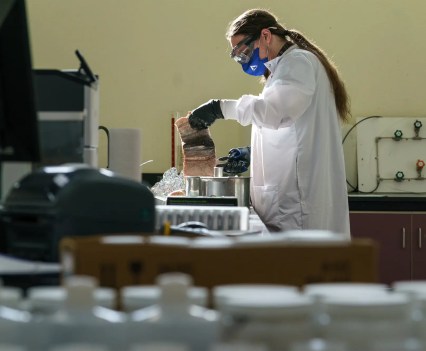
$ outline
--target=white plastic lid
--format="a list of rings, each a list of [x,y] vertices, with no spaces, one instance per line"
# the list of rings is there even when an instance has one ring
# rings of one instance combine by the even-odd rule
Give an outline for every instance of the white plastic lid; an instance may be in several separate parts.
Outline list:
[[[402,294],[389,294],[385,295],[375,294],[374,292],[371,294],[362,294],[357,297],[353,295],[329,296],[324,299],[324,303],[327,310],[331,316],[356,317],[367,317],[372,320],[379,318],[397,318],[401,320],[408,315],[410,305],[408,297]]]
[[[394,291],[398,292],[407,293],[411,293],[415,295],[417,297],[421,299],[425,299],[426,297],[426,281],[397,281],[399,282],[394,282],[392,286]]]
[[[88,276],[71,276],[65,279],[65,284],[64,284],[66,292],[65,304],[68,308],[79,309],[83,309],[90,308],[95,306],[94,296],[94,292],[97,286],[97,281],[94,277]]]
[[[37,311],[56,311],[62,306],[66,298],[66,288],[59,286],[40,286],[29,288],[27,293],[30,309]],[[94,290],[94,297],[96,305],[108,308],[114,308],[115,306],[116,293],[114,289],[110,288],[99,287]]]
[[[188,291],[189,288],[192,284],[192,279],[189,275],[178,272],[173,273],[165,273],[158,276],[156,280],[157,285],[160,287],[160,298],[159,302],[163,304],[177,304],[175,303],[181,304],[189,302]]]
[[[228,300],[240,299],[244,298],[261,300],[265,301],[271,299],[284,299],[290,296],[295,296],[300,295],[297,287],[284,285],[264,284],[232,284],[228,285],[220,285],[213,288],[213,300],[214,304],[217,308],[221,308],[221,306],[226,305]]]
[[[150,285],[152,286],[133,286],[123,287],[121,290],[121,298],[124,310],[128,311],[132,311],[141,308],[150,306],[155,304],[159,302],[161,290],[158,286]],[[208,296],[208,292],[207,288],[197,287],[190,287],[188,291],[189,300],[191,304],[193,304],[205,307],[207,306]]]
[[[349,282],[347,283],[322,283],[308,284],[304,286],[303,290],[303,294],[310,296],[318,296],[322,297],[333,296],[350,296],[352,295],[356,297],[362,294],[369,294],[367,295],[377,294],[381,295],[389,293],[388,286],[384,284],[372,283],[353,283]]]
[[[219,310],[224,313],[235,315],[244,315],[249,317],[272,318],[287,318],[306,317],[313,311],[313,303],[308,297],[296,295],[289,295],[285,297],[281,296],[280,297],[276,296],[263,299],[258,296],[253,295],[252,297],[232,298],[227,299],[221,306]]]

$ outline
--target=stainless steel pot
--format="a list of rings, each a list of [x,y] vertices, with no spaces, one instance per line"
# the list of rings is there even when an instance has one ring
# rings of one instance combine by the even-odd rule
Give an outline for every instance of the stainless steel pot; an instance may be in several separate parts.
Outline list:
[[[185,178],[186,184],[186,192],[187,196],[233,196],[237,198],[238,206],[245,206],[249,207],[250,203],[250,177],[235,176],[221,177],[196,177],[193,176]]]

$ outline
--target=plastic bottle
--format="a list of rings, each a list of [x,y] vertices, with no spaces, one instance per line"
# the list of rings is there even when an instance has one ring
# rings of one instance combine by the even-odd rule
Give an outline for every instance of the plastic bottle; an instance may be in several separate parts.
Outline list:
[[[157,283],[162,291],[158,303],[152,306],[140,309],[130,314],[130,322],[128,326],[128,338],[133,344],[162,342],[173,343],[178,343],[186,346],[192,351],[205,351],[219,339],[219,316],[217,312],[195,305],[191,305],[188,294],[188,290],[192,283],[191,279],[188,275],[181,273],[169,273],[158,276]]]
[[[120,294],[121,298],[121,302],[123,310],[127,312],[131,312],[145,307],[151,306],[157,303],[160,297],[161,292],[160,287],[152,285],[154,286],[128,286],[122,288]],[[190,287],[188,291],[190,303],[201,306],[206,307],[208,302],[208,292],[206,288],[200,287]]]
[[[75,276],[67,278],[65,282],[66,297],[63,306],[53,315],[38,319],[37,333],[34,333],[33,345],[38,345],[39,349],[44,351],[50,348],[63,347],[68,344],[88,344],[113,350],[124,350],[124,341],[125,315],[122,313],[96,305],[94,295],[97,283],[94,278],[85,276]]]

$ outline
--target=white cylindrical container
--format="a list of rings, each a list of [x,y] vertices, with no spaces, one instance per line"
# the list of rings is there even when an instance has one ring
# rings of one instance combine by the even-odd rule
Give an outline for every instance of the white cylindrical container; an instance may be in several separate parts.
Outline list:
[[[304,296],[287,294],[283,296],[265,297],[261,295],[253,295],[249,297],[240,297],[230,298],[220,304],[219,311],[221,312],[223,329],[222,338],[228,342],[237,342],[253,344],[264,344],[271,350],[287,350],[292,343],[308,340],[313,337],[313,326],[312,319],[313,305],[311,300]]]
[[[49,348],[62,347],[68,344],[88,344],[113,350],[124,348],[124,331],[125,315],[116,311],[95,305],[95,291],[97,286],[97,282],[95,278],[86,276],[73,276],[66,279],[65,286],[65,299],[60,309],[52,315],[39,319],[37,329],[33,334],[34,344],[39,346],[39,350],[48,350]]]
[[[325,335],[327,340],[345,343],[349,351],[370,350],[377,340],[393,340],[397,342],[401,340],[405,340],[410,334],[410,305],[409,300],[406,296],[399,294],[370,294],[365,293],[360,295],[356,298],[353,294],[328,297],[324,300],[324,304],[325,310],[329,317],[329,323],[326,329]]]
[[[127,339],[132,341],[134,344],[163,342],[172,343],[178,343],[188,346],[191,351],[205,351],[219,340],[219,316],[217,312],[190,303],[188,294],[188,290],[192,283],[191,277],[182,273],[169,273],[158,276],[157,283],[162,291],[158,303],[152,306],[135,311],[130,314],[130,322],[127,328],[128,332]]]
[[[213,296],[213,305],[218,309],[230,299],[247,298],[249,299],[254,298],[258,298],[264,300],[271,299],[271,298],[276,300],[281,298],[284,299],[290,296],[300,295],[297,287],[293,286],[274,284],[230,284],[228,285],[221,285],[214,287],[212,292]]]
[[[161,291],[160,287],[152,285],[153,286],[131,286],[123,287],[120,292],[122,307],[124,311],[129,312],[137,310],[146,307],[154,305],[159,302]],[[188,290],[189,299],[191,304],[207,307],[208,301],[208,292],[207,288],[199,287],[190,287]]]
[[[62,286],[36,286],[28,289],[27,294],[27,306],[28,310],[36,315],[48,315],[57,312],[63,305],[66,299],[67,293],[66,288]],[[94,291],[94,301],[95,305],[111,309],[114,309],[116,305],[116,293],[113,288],[96,287]]]

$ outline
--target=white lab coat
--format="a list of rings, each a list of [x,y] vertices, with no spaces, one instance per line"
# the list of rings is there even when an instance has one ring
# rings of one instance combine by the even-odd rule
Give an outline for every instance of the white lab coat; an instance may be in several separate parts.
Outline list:
[[[315,55],[294,45],[281,56],[270,61],[265,64],[271,73],[260,96],[244,95],[238,100],[221,100],[221,106],[225,119],[234,119],[244,126],[252,124],[251,150],[251,198],[254,209],[265,224],[272,231],[283,231],[297,229],[308,229],[329,230],[350,237],[348,202],[340,122],[336,108],[332,88],[324,68]]]

